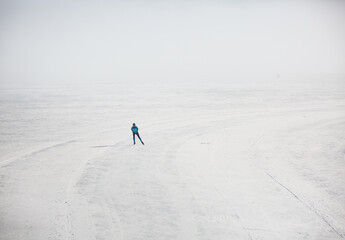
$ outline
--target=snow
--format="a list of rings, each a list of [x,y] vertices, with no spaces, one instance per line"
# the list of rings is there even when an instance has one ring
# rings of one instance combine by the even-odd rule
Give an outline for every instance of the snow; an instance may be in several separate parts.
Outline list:
[[[124,240],[169,239],[273,239],[345,239],[345,146],[345,96],[343,87],[306,86],[268,88],[219,84],[190,86],[181,84],[175,86],[153,85],[141,86],[135,89],[128,87],[115,87],[84,89],[63,88],[55,89],[4,89],[0,91],[0,240],[93,239],[120,239]],[[132,145],[131,124],[136,122],[145,145]]]

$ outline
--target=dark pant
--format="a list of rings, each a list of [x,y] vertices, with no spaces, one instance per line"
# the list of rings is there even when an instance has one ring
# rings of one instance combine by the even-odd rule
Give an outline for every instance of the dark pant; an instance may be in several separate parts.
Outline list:
[[[141,142],[142,144],[143,142],[140,137],[139,133],[133,133],[133,140],[135,144],[135,135],[137,135],[137,136]]]

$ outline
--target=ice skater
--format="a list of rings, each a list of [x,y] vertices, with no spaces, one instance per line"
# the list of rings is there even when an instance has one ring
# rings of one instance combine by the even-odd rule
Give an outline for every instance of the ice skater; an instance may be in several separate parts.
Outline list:
[[[144,143],[141,139],[138,131],[138,128],[134,122],[133,125],[131,129],[131,130],[133,134],[133,138],[134,144],[135,146],[135,135],[137,135],[137,136],[143,145],[144,145]]]

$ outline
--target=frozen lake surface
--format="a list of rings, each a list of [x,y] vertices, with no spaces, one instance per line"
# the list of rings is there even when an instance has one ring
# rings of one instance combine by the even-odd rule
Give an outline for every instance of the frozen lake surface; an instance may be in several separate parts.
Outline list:
[[[47,89],[7,89],[0,92],[0,240],[91,239],[156,240],[177,239],[185,240],[200,239],[224,240],[235,239],[323,239],[344,239],[345,235],[345,87],[303,87],[262,89],[257,87],[221,85],[205,86],[177,86],[171,87],[149,85],[137,87],[78,89],[69,88]],[[133,122],[137,123],[141,135],[146,145],[132,145],[131,126]]]

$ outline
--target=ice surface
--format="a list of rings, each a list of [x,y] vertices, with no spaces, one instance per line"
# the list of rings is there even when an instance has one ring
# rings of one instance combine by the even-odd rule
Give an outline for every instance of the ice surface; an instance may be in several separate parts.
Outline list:
[[[200,86],[151,86],[96,89],[16,89],[0,91],[0,240],[93,239],[156,240],[177,239],[185,240],[198,239],[228,240],[233,239],[345,239],[345,92],[343,88],[305,87],[266,89],[262,88],[224,85]],[[141,135],[146,145],[132,145],[131,126],[133,122],[137,123]]]

